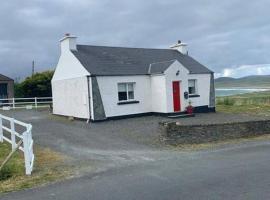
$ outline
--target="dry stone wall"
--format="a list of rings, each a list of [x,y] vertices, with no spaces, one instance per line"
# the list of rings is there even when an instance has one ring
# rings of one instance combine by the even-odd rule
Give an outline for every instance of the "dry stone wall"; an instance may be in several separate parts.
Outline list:
[[[230,123],[215,124],[191,125],[182,125],[176,122],[160,123],[160,128],[162,137],[167,143],[174,144],[191,144],[211,142],[216,141],[230,139],[240,138],[245,137],[256,136],[270,133],[270,120],[261,120],[259,121],[238,122]]]

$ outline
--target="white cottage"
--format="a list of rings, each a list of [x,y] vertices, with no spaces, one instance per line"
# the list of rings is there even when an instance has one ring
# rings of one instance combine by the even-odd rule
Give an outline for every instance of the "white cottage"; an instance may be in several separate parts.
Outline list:
[[[215,111],[215,100],[213,72],[198,62],[188,55],[187,45],[180,42],[168,49],[133,48],[79,45],[76,44],[76,37],[67,34],[61,41],[61,53],[52,82],[53,106],[53,113],[58,115],[71,116],[77,118],[88,119],[92,121],[97,121],[116,118],[121,118],[140,115],[158,114],[161,115],[173,115],[185,112],[186,108],[190,101],[196,112],[209,112]]]

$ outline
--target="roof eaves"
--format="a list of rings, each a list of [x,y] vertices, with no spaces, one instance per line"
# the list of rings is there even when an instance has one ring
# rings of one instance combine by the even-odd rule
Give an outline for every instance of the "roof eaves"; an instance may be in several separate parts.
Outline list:
[[[4,81],[14,81],[14,80],[2,74],[0,74],[0,81],[2,77]]]

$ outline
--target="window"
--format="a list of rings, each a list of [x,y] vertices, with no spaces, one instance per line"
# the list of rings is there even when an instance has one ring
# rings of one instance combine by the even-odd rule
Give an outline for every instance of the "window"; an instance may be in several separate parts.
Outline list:
[[[190,95],[197,94],[196,81],[197,80],[192,79],[194,80],[188,80],[188,90]]]
[[[118,99],[119,101],[123,101],[134,100],[134,87],[135,83],[118,83]]]

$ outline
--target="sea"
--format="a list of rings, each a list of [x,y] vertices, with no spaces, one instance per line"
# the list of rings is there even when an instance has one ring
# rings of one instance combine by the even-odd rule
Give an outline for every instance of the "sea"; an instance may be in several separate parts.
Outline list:
[[[269,91],[270,89],[260,88],[262,89],[258,88],[216,88],[215,93],[216,91],[216,96],[228,96],[242,94],[256,92]]]

